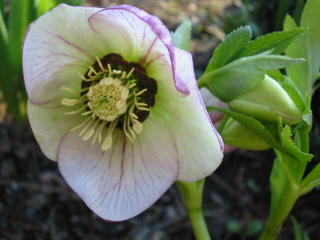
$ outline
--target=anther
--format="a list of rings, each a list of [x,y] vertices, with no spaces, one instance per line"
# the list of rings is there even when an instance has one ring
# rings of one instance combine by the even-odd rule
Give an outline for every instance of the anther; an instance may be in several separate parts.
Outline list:
[[[143,125],[138,121],[136,120],[134,124],[133,125],[133,130],[138,134],[140,134],[143,129]]]
[[[65,111],[64,115],[72,115],[77,114],[83,111],[86,107],[87,106],[84,106],[79,109],[74,111],[66,112]]]
[[[146,92],[147,90],[148,89],[144,89],[135,94],[135,96],[139,96]]]
[[[83,98],[77,99],[72,99],[64,98],[63,100],[62,98],[61,104],[67,106],[73,106],[78,104],[82,102],[83,102]]]
[[[88,118],[80,124],[71,129],[70,131],[74,131],[80,128],[86,124],[90,119],[90,117]]]
[[[127,75],[126,79],[127,78],[131,78],[130,77],[134,71],[134,66]]]
[[[103,72],[107,72],[106,71],[103,66],[99,58],[96,56],[96,59],[98,64],[100,68]]]
[[[102,146],[102,150],[106,151],[110,149],[112,145],[112,137],[111,135],[107,135],[107,136],[103,142]]]

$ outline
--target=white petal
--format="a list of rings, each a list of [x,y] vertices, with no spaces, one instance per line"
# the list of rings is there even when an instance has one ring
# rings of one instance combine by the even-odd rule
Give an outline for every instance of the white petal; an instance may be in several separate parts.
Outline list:
[[[79,116],[65,116],[64,112],[70,111],[70,108],[66,107],[54,108],[45,108],[41,106],[35,105],[29,102],[28,103],[28,115],[30,124],[36,139],[39,144],[42,151],[49,159],[53,160],[57,160],[57,153],[58,147],[63,136],[73,128],[79,124],[83,121],[83,117]]]
[[[84,142],[74,133],[67,135],[63,140],[59,148],[58,162],[60,171],[67,182],[73,189],[97,215],[105,219],[115,221],[125,220],[139,214],[155,202],[168,188],[176,179],[178,168],[176,146],[173,137],[167,129],[153,120],[151,116],[145,121],[143,132],[135,139],[134,145],[117,130],[113,140],[113,146],[107,151],[102,151],[100,145],[92,146],[86,142]]]
[[[203,101],[206,107],[213,107],[228,108],[228,105],[217,98],[207,89],[205,88],[201,88],[200,91]],[[213,123],[218,123],[223,117],[223,113],[219,112],[221,111],[214,110],[212,111],[210,111],[209,114],[210,118]]]
[[[123,5],[105,9],[91,16],[89,22],[92,29],[106,41],[106,44],[111,44],[116,53],[120,53],[127,61],[132,61],[140,63],[149,72],[153,72],[160,67],[162,72],[167,72],[168,78],[165,78],[167,82],[171,82],[177,89],[183,93],[187,93],[187,90],[184,84],[176,75],[176,70],[174,49],[172,45],[171,38],[169,31],[157,17],[151,15],[140,9],[130,6]],[[157,81],[159,76],[154,76]]]
[[[80,87],[81,79],[77,73],[83,73],[96,61],[95,56],[101,57],[107,53],[108,48],[105,44],[91,29],[88,24],[88,17],[92,14],[100,10],[99,8],[73,7],[61,4],[31,24],[27,32],[23,49],[23,68],[25,83],[30,101],[36,104],[43,104],[49,102],[57,97],[61,93],[60,86],[75,87]]]
[[[179,174],[178,179],[185,181],[194,181],[205,177],[212,173],[219,165],[223,156],[223,144],[219,135],[216,131],[210,120],[204,105],[195,79],[191,55],[189,53],[176,48],[177,71],[186,84],[190,92],[189,96],[178,96],[171,92],[169,88],[165,89],[163,85],[158,85],[159,91],[156,100],[156,104],[158,108],[154,108],[163,119],[171,128],[176,140],[179,154]]]
[[[111,44],[114,50],[128,61],[133,61],[141,63],[143,65],[149,64],[153,59],[158,57],[161,53],[168,57],[168,62],[170,62],[169,52],[165,45],[160,40],[156,34],[152,31],[151,27],[132,13],[126,10],[112,8],[108,8],[92,15],[89,19],[89,24],[96,33],[104,39],[107,44]],[[156,51],[152,50],[156,49]]]

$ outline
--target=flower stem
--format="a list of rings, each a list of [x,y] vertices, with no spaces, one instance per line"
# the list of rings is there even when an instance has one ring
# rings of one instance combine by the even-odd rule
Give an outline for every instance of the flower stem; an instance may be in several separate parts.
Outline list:
[[[295,203],[299,196],[297,192],[292,189],[291,191],[287,192],[287,194],[282,197],[278,203],[277,206],[272,206],[272,208],[266,222],[262,233],[260,236],[259,240],[276,240],[281,230],[283,222],[285,221],[292,209]]]
[[[178,187],[182,196],[182,199],[187,211],[189,219],[191,223],[192,227],[196,240],[211,240],[210,236],[204,217],[202,209],[202,197],[204,184],[205,180],[204,179],[194,182],[186,182],[178,181],[177,184]]]
[[[270,178],[271,188],[271,206],[269,215],[267,219],[262,233],[260,236],[259,240],[276,240],[281,230],[283,222],[285,221],[297,200],[303,193],[304,186],[303,183],[303,178],[307,164],[308,163],[303,161],[299,162],[283,153],[276,150],[275,151],[277,157],[275,160]],[[300,150],[307,153],[309,152],[309,137],[310,127],[306,126],[303,128],[297,129],[294,138],[295,143]]]

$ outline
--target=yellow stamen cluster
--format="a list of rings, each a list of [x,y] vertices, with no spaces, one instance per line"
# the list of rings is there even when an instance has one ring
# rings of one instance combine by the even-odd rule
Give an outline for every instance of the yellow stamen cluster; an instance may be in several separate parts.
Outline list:
[[[115,129],[120,126],[127,138],[133,142],[136,136],[143,130],[143,126],[134,110],[145,111],[150,111],[147,104],[141,101],[140,97],[147,89],[141,90],[137,88],[136,80],[131,77],[134,70],[133,67],[129,73],[116,69],[112,69],[109,63],[105,69],[100,61],[97,57],[97,62],[101,71],[96,71],[93,67],[89,67],[86,77],[80,74],[83,81],[89,83],[89,86],[80,90],[79,97],[74,99],[68,98],[62,99],[61,104],[68,107],[72,107],[77,105],[81,105],[79,109],[64,113],[67,115],[81,114],[83,116],[88,116],[82,123],[70,130],[73,131],[81,129],[79,136],[85,141],[92,139],[93,146],[97,141],[106,152],[112,145],[112,137]],[[63,87],[63,90],[69,92],[76,92],[69,88]]]

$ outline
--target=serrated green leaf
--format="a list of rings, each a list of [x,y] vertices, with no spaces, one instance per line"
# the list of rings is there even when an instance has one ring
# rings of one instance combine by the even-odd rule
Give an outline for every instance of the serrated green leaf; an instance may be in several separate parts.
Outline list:
[[[311,93],[312,86],[316,79],[319,72],[320,64],[320,30],[319,26],[320,18],[319,12],[320,6],[320,0],[308,0],[305,5],[301,18],[301,22],[300,27],[306,28],[306,30],[297,41],[296,41],[287,49],[286,54],[291,57],[301,57],[306,59],[306,62],[298,66],[292,66],[287,68],[287,74],[294,82],[304,95],[306,91],[309,95]],[[296,28],[296,25],[291,17],[287,16],[285,20],[284,29],[288,30]]]
[[[191,37],[191,32],[192,24],[190,20],[189,19],[185,19],[182,24],[180,24],[178,28],[175,31],[172,36],[174,45],[175,46],[186,51],[189,51],[190,47]]]
[[[311,154],[305,153],[303,152],[297,147],[292,138],[292,134],[291,129],[287,124],[280,132],[280,138],[282,146],[282,150],[285,152],[293,154],[295,158],[303,162],[307,162],[310,161],[313,157],[313,155]]]
[[[249,129],[271,146],[277,148],[279,147],[279,143],[275,136],[273,136],[267,128],[259,121],[252,117],[227,109],[214,107],[216,108],[214,109],[221,111],[241,124],[245,127]]]
[[[254,40],[249,42],[247,46],[241,56],[249,56],[259,54],[263,52],[271,50],[272,55],[273,54],[279,54],[283,53],[286,48],[305,30],[298,28],[297,29],[293,29],[288,31],[276,32],[270,33],[262,36]]]
[[[285,56],[275,55],[268,55],[265,53],[253,56],[244,57],[233,62],[225,66],[210,72],[206,73],[202,75],[198,82],[199,86],[205,86],[217,97],[224,102],[228,102],[232,100],[238,96],[252,89],[258,85],[264,78],[264,71],[276,69],[283,68],[290,65],[299,63],[303,61],[302,59],[295,59],[289,58]]]
[[[205,73],[206,73],[221,67],[231,62],[237,58],[245,48],[247,45],[252,36],[252,32],[249,26],[244,26],[246,27],[241,27],[235,30],[226,36],[220,45],[215,49],[212,57],[205,71]]]
[[[271,70],[284,68],[288,66],[304,62],[305,60],[302,58],[291,58],[286,56],[278,55],[269,55],[270,52],[266,52],[269,54],[263,53],[262,53],[258,55],[246,57],[237,60],[229,64],[228,67],[238,68],[240,67],[245,69],[241,70],[244,71],[254,72],[258,69],[259,70],[267,71],[265,70]]]
[[[310,161],[313,155],[306,153],[302,152],[294,143],[291,138],[291,132],[289,126],[285,127],[279,134],[280,140],[269,131],[266,126],[259,121],[252,117],[230,110],[221,108],[214,108],[226,114],[232,118],[237,121],[245,127],[249,129],[253,132],[268,144],[279,151],[284,153],[299,161],[305,162]]]

